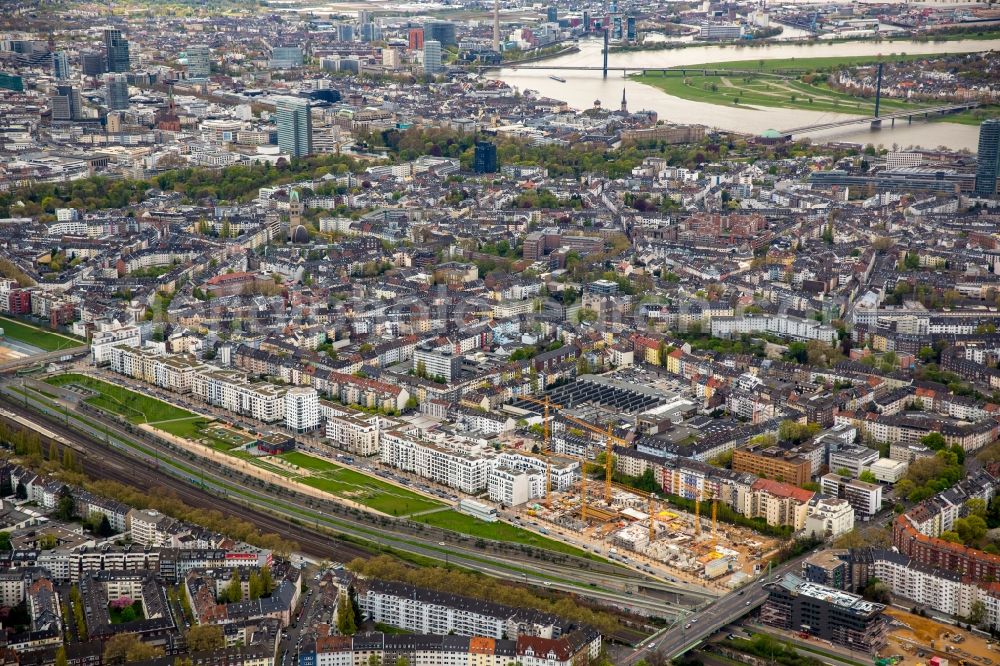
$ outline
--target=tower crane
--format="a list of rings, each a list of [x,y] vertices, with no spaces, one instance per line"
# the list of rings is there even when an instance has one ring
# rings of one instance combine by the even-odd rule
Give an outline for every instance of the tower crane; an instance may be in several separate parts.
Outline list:
[[[552,402],[550,398],[546,394],[543,401],[529,396],[521,397],[526,401],[542,405],[544,410],[543,419],[543,454],[548,458],[550,446],[550,429],[549,412],[550,408],[562,408],[561,404]],[[546,459],[546,482],[545,486],[546,490],[546,507],[551,509],[551,463]],[[581,476],[583,476],[583,464],[581,461]]]
[[[655,515],[654,494],[650,492],[648,499],[649,528],[648,539],[651,546],[655,539],[655,524],[654,519]]]
[[[605,429],[573,416],[566,414],[561,414],[562,418],[594,434],[604,437],[606,445],[606,455],[604,493],[605,501],[610,504],[611,500],[613,467],[612,461],[614,444],[618,444],[627,447],[628,441],[613,434],[613,425],[608,424]],[[547,450],[550,446],[550,410],[561,410],[563,405],[553,402],[547,395],[542,399],[535,398],[530,396],[521,396],[522,400],[543,406],[543,440]],[[549,501],[549,481],[547,472],[547,504]],[[581,476],[584,476],[584,463],[581,456]],[[584,505],[587,498],[583,497]]]
[[[613,428],[611,424],[607,425],[606,429],[601,428],[583,420],[573,416],[565,414],[560,414],[564,419],[589,431],[605,438],[606,449],[605,482],[605,501],[610,504],[611,498],[613,466],[612,462],[613,450],[615,443],[626,447],[629,441],[613,434]]]

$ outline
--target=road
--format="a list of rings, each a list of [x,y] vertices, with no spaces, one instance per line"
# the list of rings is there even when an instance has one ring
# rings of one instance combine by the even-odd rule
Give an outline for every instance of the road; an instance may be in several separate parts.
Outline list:
[[[28,406],[45,412],[49,417],[39,417],[24,410],[25,397],[15,394],[18,403],[6,405],[38,421],[42,426],[55,431],[95,454],[83,457],[86,471],[95,475],[146,488],[165,485],[191,504],[213,507],[254,522],[263,529],[299,541],[304,552],[319,558],[346,561],[358,556],[370,556],[369,552],[329,538],[330,530],[384,546],[461,566],[501,578],[567,591],[627,610],[662,617],[674,617],[687,609],[704,603],[705,597],[677,588],[674,604],[666,602],[656,593],[644,594],[639,586],[665,588],[669,586],[617,567],[569,558],[564,563],[535,559],[527,568],[524,554],[499,554],[476,548],[468,537],[440,543],[412,534],[395,534],[384,525],[374,531],[370,523],[349,519],[323,511],[323,504],[313,498],[299,497],[287,490],[268,492],[257,479],[202,465],[197,479],[176,466],[193,464],[186,460],[179,462],[175,451],[159,450],[156,457],[138,452],[127,433],[88,414],[86,419],[100,428],[82,422],[77,414],[60,414],[39,396],[27,399]],[[627,585],[636,591],[632,594],[623,593]],[[134,464],[136,457],[144,462],[146,467]],[[288,519],[296,520],[298,527],[289,524]],[[153,448],[146,439],[141,446]],[[310,516],[303,522],[303,512]],[[192,482],[203,487],[192,488]]]
[[[187,409],[197,414],[208,415],[251,432],[281,430],[297,439],[296,447],[323,457],[329,454],[316,445],[315,438],[294,434],[275,424],[264,425],[247,418],[183,395],[179,395],[82,362],[74,365],[74,370],[135,391]],[[337,463],[398,485],[408,491],[422,494],[437,501],[456,502],[459,498],[453,489],[436,485],[424,478],[380,464],[378,460],[355,456],[348,456]],[[623,564],[650,576],[642,587],[661,591],[678,593],[682,591],[690,596],[706,600],[717,598],[720,593],[696,582],[689,582],[677,577],[679,574],[661,563],[636,554],[632,557],[624,559]],[[595,545],[568,535],[557,526],[546,525],[547,533],[540,532],[541,525],[527,519],[513,511],[500,511],[500,518],[523,529],[552,537],[581,549]],[[674,601],[679,603],[679,598],[675,596]],[[627,591],[627,584],[621,591]]]
[[[622,661],[623,666],[628,666],[655,652],[671,659],[677,658],[700,643],[723,627],[733,622],[761,606],[768,596],[762,588],[763,581],[775,579],[787,573],[800,570],[802,559],[816,551],[811,551],[773,569],[769,575],[721,598],[704,609],[677,620],[661,639],[650,640]]]
[[[22,357],[23,358],[14,359],[0,363],[0,373],[8,373],[24,367],[47,363],[51,361],[57,361],[66,355],[75,356],[89,353],[90,347],[86,345],[83,345],[74,347]],[[2,328],[2,323],[0,323],[0,328]]]

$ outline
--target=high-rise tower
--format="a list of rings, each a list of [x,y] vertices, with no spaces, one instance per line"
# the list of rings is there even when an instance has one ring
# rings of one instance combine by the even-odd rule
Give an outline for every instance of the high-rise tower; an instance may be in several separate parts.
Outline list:
[[[276,106],[276,119],[278,138],[278,144],[282,152],[286,153],[293,157],[302,157],[312,153],[312,131],[310,106],[308,100],[290,97],[278,99]]]
[[[127,110],[129,107],[129,96],[127,75],[120,73],[109,73],[105,75],[106,93],[106,103],[109,110]]]
[[[997,179],[1000,174],[1000,118],[990,118],[981,124],[978,148],[975,189],[975,193],[980,196],[993,196],[997,191]]]
[[[500,10],[499,0],[494,0],[493,32],[493,51],[500,52],[500,27],[499,8]]]
[[[129,41],[123,37],[121,31],[116,28],[106,28],[103,32],[106,52],[106,72],[125,72],[129,71]]]

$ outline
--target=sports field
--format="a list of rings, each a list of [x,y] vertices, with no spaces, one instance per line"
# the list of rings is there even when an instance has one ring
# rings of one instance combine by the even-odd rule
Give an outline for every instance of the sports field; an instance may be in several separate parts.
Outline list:
[[[198,434],[198,438],[204,443],[218,450],[225,451],[230,451],[231,449],[243,447],[257,440],[248,433],[240,431],[221,425],[204,426]]]

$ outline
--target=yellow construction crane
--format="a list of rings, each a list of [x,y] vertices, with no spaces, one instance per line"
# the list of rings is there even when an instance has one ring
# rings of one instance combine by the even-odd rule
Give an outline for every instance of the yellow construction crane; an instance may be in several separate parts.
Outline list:
[[[534,403],[542,405],[544,409],[543,420],[543,454],[547,456],[550,448],[550,430],[549,411],[550,407],[557,408],[562,408],[561,404],[552,402],[548,395],[543,401],[529,396],[525,396],[521,399]],[[551,463],[546,459],[546,504],[547,508],[551,509]],[[581,463],[581,475],[583,470]]]
[[[695,506],[695,531],[697,536],[701,536],[700,510],[700,507],[702,495],[700,490],[696,493]]]
[[[655,526],[654,519],[655,515],[654,494],[650,493],[648,500],[649,528],[648,540],[650,545],[655,541]]]
[[[587,504],[586,476],[585,471],[585,457],[581,455],[579,461],[581,473],[581,519],[585,524],[587,520],[586,510]]]
[[[712,509],[712,521],[711,525],[712,541],[712,550],[716,548],[718,542],[717,529],[717,513],[718,501],[713,490],[711,493]]]
[[[595,434],[599,435],[605,438],[606,451],[605,488],[605,501],[610,504],[611,498],[613,467],[613,448],[615,444],[626,446],[628,445],[628,441],[613,434],[613,428],[611,424],[607,425],[606,430],[575,417],[565,414],[560,415],[568,421]]]
[[[567,414],[561,414],[564,419],[589,431],[605,438],[606,449],[605,490],[605,501],[610,504],[611,499],[613,468],[612,462],[614,445],[628,446],[628,441],[613,434],[613,426],[609,424],[603,429],[586,421]],[[522,399],[543,406],[544,410],[544,421],[543,430],[546,449],[550,444],[549,408],[562,409],[563,405],[554,402],[546,395],[543,400],[527,396],[522,396]]]

